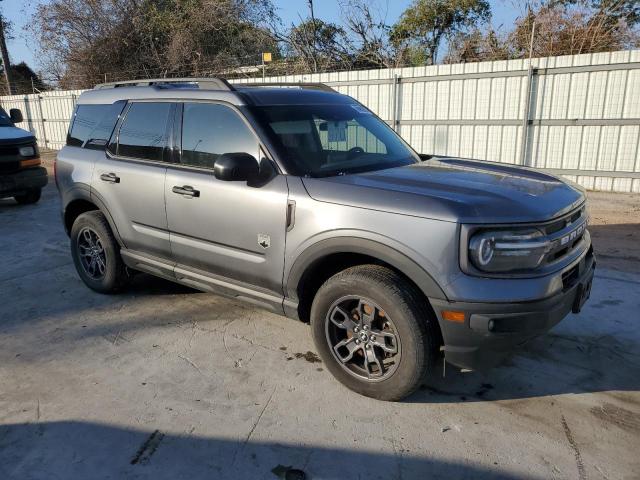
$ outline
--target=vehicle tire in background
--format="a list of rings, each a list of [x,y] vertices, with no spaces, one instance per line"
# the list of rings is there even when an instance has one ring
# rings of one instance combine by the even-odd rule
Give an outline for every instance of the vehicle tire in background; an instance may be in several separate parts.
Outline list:
[[[320,287],[313,301],[311,312],[311,324],[314,341],[319,354],[331,373],[348,388],[366,396],[382,400],[396,401],[405,398],[420,386],[426,374],[434,369],[441,340],[440,330],[433,313],[416,287],[400,274],[382,266],[372,265],[363,265],[347,269],[331,277]]]
[[[99,211],[90,211],[80,215],[73,224],[70,234],[70,244],[72,256],[76,269],[81,278],[88,287],[100,293],[113,293],[122,289],[129,278],[124,264],[120,255],[120,248],[104,215]]]
[[[38,202],[41,196],[41,189],[34,189],[28,191],[23,194],[19,195],[15,195],[14,198],[18,204],[32,204]]]

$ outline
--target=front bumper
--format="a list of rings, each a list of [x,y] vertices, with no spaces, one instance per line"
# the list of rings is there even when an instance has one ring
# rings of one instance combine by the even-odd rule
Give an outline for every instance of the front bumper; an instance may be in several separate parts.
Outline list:
[[[5,197],[9,197],[22,194],[30,190],[40,189],[47,185],[48,179],[48,175],[47,170],[43,167],[33,167],[6,174],[0,174],[0,198]]]
[[[444,341],[445,358],[448,362],[465,369],[480,370],[495,366],[525,342],[549,330],[571,312],[577,313],[589,295],[596,262],[591,247],[588,252],[566,275],[566,282],[561,291],[555,295],[539,300],[523,302],[503,303],[450,302],[441,300],[432,300],[432,305],[440,322]],[[444,320],[442,312],[448,311],[464,312],[464,321],[460,323]]]

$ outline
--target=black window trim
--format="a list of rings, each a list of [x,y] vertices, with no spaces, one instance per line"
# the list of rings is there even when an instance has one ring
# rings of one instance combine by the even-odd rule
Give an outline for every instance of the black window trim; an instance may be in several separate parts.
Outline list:
[[[190,171],[196,173],[213,173],[212,168],[187,165],[181,164],[182,150],[182,111],[185,103],[204,103],[225,105],[235,111],[257,140],[261,157],[259,163],[263,157],[267,160],[276,174],[283,174],[282,170],[279,164],[275,161],[274,157],[243,112],[234,104],[222,100],[210,99],[202,99],[150,98],[148,99],[133,99],[125,100],[127,103],[120,115],[108,144],[104,151],[109,159],[131,163],[139,163],[154,166],[159,166],[172,169]],[[175,113],[170,118],[168,130],[168,142],[165,148],[171,156],[171,161],[162,161],[123,156],[117,154],[110,149],[112,145],[118,145],[121,126],[124,122],[133,103],[171,103],[175,105]]]

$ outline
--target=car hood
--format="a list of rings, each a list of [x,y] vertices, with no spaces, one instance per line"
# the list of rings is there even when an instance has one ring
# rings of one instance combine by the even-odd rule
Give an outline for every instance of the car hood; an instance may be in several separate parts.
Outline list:
[[[364,173],[322,178],[304,178],[303,182],[310,196],[315,200],[428,218],[465,223],[520,223],[545,221],[572,210],[585,201],[585,196],[582,188],[559,178],[536,170],[491,162],[445,157],[439,157],[413,165]]]
[[[0,145],[5,145],[15,143],[19,143],[21,144],[34,139],[34,135],[30,132],[23,129],[12,126],[0,126]]]

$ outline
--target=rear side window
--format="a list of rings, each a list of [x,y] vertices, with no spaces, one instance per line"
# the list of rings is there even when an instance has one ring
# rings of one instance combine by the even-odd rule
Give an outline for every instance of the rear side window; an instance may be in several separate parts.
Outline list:
[[[127,102],[119,101],[112,104],[86,104],[78,105],[74,117],[73,123],[67,137],[67,145],[104,150],[116,124],[119,116]]]
[[[139,102],[141,103],[132,103],[119,131],[118,140],[117,155],[122,156],[148,160],[162,161],[164,149],[167,144],[169,119],[172,107],[172,103]]]

